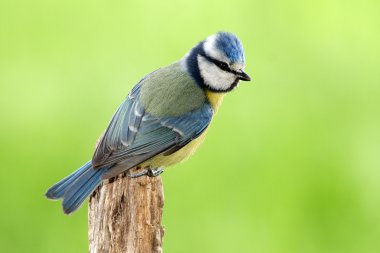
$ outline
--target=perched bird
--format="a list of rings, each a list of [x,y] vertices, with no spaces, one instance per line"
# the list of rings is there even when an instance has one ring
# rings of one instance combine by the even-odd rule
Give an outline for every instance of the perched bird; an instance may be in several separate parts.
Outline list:
[[[137,83],[113,116],[106,131],[100,140],[92,159],[85,164],[76,171],[51,187],[46,193],[46,197],[50,199],[63,199],[62,206],[66,215],[78,209],[84,200],[101,184],[102,180],[112,178],[126,171],[130,177],[149,176],[156,176],[162,173],[164,167],[171,166],[186,159],[197,149],[204,139],[206,131],[225,94],[238,86],[240,80],[245,81],[251,81],[250,77],[244,72],[245,60],[243,48],[240,41],[234,34],[226,32],[218,32],[195,46],[179,61],[150,73]],[[142,170],[133,174],[127,171],[139,166]]]

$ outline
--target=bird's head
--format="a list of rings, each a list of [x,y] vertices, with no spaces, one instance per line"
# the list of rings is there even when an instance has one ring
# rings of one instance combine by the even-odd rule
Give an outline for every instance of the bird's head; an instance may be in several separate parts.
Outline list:
[[[237,36],[228,32],[219,32],[209,37],[190,50],[190,52],[185,56],[184,61],[189,72],[201,87],[216,92],[227,92],[232,90],[238,85],[240,80],[245,81],[251,81],[250,77],[244,72],[245,62],[244,51],[241,43]]]

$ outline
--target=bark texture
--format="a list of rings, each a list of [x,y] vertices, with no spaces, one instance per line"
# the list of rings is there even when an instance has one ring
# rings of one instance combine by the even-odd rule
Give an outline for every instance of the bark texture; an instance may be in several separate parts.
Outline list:
[[[124,175],[122,175],[103,183],[93,194],[90,199],[88,216],[89,222],[89,253],[101,253],[105,252],[110,253],[162,253],[162,239],[164,234],[164,230],[161,223],[164,200],[161,177],[150,177],[144,176],[137,178],[130,178]]]

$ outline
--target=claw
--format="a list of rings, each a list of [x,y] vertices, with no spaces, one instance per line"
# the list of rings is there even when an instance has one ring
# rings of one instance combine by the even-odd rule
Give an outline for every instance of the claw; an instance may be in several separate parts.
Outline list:
[[[142,171],[131,174],[127,174],[128,177],[133,178],[137,178],[145,175],[150,177],[154,177],[158,176],[164,172],[164,170],[163,168],[159,168],[155,169],[147,168],[149,169],[143,169]]]
[[[164,169],[163,168],[151,169],[149,167],[147,174],[150,177],[154,177],[158,176],[164,172]]]

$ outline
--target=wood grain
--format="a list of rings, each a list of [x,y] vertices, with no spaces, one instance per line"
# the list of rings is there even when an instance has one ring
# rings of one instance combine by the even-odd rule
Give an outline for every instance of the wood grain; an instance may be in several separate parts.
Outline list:
[[[161,177],[150,177],[144,176],[137,178],[130,178],[125,175],[119,175],[119,176],[103,183],[90,197],[88,217],[89,221],[89,253],[101,253],[105,252],[110,253],[162,253],[162,239],[164,234],[164,230],[161,224],[164,199]]]

